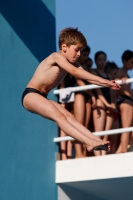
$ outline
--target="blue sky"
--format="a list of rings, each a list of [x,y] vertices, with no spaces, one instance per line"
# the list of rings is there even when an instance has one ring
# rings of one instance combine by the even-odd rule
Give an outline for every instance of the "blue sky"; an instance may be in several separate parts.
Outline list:
[[[95,52],[101,50],[106,52],[109,61],[114,61],[120,67],[122,67],[121,56],[124,51],[128,49],[133,51],[133,1],[131,0],[81,0],[66,0],[68,1],[60,0],[56,0],[56,29],[57,41],[58,39],[58,35],[61,30],[67,27],[78,27],[80,31],[84,34],[88,42],[88,44],[91,48],[91,52],[90,56],[93,60]],[[129,72],[129,76],[133,77],[133,70]],[[95,67],[95,63],[93,66]],[[58,46],[57,49],[58,51]]]

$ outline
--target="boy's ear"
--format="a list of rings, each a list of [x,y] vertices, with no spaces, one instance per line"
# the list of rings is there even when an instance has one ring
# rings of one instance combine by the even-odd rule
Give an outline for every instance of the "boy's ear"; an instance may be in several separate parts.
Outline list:
[[[67,49],[67,46],[64,42],[62,45],[62,49],[65,53]]]

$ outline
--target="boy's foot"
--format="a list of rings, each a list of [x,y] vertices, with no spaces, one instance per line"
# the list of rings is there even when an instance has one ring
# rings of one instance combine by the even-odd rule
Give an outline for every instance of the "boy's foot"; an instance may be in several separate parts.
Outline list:
[[[96,151],[102,150],[107,151],[111,151],[108,149],[108,145],[106,144],[104,145],[103,145],[96,147],[91,150],[91,152],[95,150]]]
[[[110,151],[110,142],[108,141],[94,141],[94,139],[90,145],[86,144],[86,147],[89,152],[91,152],[95,150],[97,151],[100,150]]]

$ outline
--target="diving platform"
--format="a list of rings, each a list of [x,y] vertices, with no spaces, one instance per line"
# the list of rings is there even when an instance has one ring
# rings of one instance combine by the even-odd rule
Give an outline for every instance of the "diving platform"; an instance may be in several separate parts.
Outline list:
[[[133,151],[125,153],[106,155],[104,156],[90,157],[75,159],[63,160],[65,161],[59,160],[56,161],[56,177],[55,181],[58,186],[58,200],[116,200],[133,200]]]

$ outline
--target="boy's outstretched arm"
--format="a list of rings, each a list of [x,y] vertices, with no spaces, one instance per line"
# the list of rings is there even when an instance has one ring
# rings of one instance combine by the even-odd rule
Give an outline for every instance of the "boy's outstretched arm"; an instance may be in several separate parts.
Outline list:
[[[68,62],[66,58],[59,53],[54,53],[54,59],[57,64],[66,71],[75,77],[86,80],[91,83],[94,84],[102,86],[109,87],[115,90],[119,90],[120,89],[120,85],[114,81],[115,80],[110,81],[106,79],[104,79],[98,76],[92,74],[84,70],[78,63],[72,64]]]

